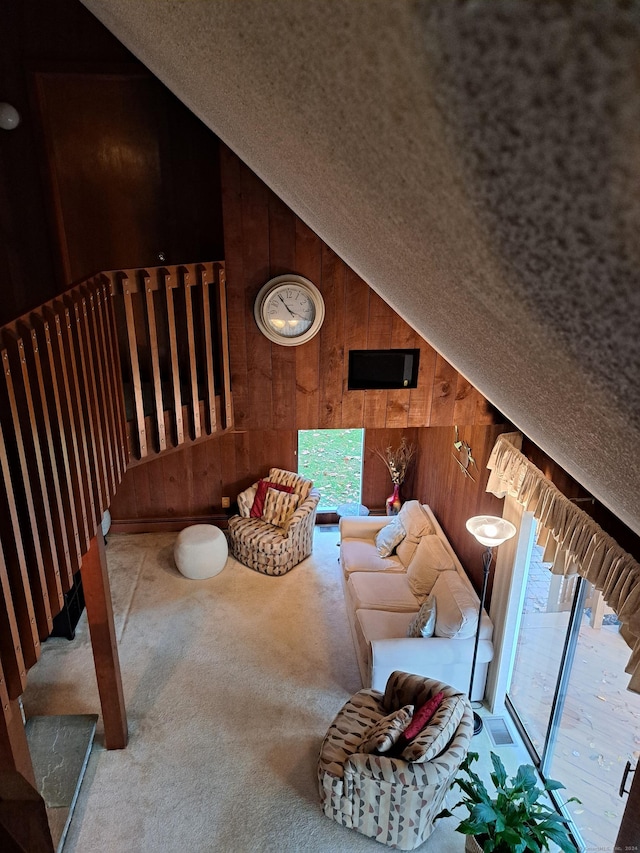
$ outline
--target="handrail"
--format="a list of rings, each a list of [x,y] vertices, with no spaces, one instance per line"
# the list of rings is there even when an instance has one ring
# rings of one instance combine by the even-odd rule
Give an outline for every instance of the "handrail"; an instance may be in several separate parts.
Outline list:
[[[131,461],[184,444],[232,425],[224,266],[219,262],[111,271],[94,275],[0,329],[0,645],[0,694],[15,700],[24,690],[27,672],[40,656],[41,642],[51,633],[53,617],[58,613],[127,468]]]

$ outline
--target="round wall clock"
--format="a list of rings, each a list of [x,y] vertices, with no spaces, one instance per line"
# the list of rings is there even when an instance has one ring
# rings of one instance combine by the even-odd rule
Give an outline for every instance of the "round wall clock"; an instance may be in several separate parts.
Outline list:
[[[288,274],[270,279],[260,290],[254,303],[254,316],[259,329],[270,340],[283,346],[294,346],[307,342],[317,334],[323,322],[325,313],[324,301],[320,292],[310,281],[300,276]]]

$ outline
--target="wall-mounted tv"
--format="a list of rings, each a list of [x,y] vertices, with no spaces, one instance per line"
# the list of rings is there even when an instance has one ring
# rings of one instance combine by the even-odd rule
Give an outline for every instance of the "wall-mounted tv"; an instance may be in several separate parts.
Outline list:
[[[417,383],[420,349],[391,349],[387,350],[349,350],[348,390],[394,389],[411,388],[417,387]]]

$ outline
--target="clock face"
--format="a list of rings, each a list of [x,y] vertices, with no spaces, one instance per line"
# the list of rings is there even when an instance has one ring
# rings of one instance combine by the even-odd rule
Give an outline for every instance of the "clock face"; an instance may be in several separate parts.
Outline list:
[[[311,339],[319,330],[324,318],[324,303],[318,289],[308,280],[296,275],[283,275],[275,278],[266,283],[258,294],[254,308],[254,315],[258,326],[265,336],[278,344],[288,346],[299,345]]]
[[[265,322],[279,337],[296,338],[303,334],[312,326],[316,313],[315,306],[306,289],[292,283],[276,287],[266,299],[263,308],[263,315]]]

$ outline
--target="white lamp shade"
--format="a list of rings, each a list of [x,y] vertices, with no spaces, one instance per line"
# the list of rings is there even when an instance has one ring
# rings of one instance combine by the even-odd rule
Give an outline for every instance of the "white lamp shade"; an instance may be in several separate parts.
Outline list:
[[[477,539],[479,543],[488,547],[496,547],[514,536],[516,532],[515,526],[510,522],[502,518],[494,516],[478,516],[470,518],[466,523],[466,526],[470,533]]]

